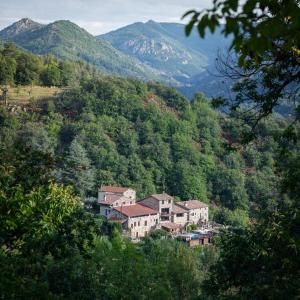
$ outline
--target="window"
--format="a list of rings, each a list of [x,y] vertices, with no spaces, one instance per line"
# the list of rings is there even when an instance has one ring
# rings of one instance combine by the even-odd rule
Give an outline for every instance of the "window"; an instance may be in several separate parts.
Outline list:
[[[140,226],[140,221],[138,221],[138,226]]]
[[[133,224],[131,224],[131,228],[133,228]]]
[[[161,211],[162,214],[169,214],[169,208],[162,208]]]
[[[169,205],[171,202],[171,200],[168,200]]]
[[[125,205],[126,204],[124,200],[122,203],[122,205]]]
[[[147,236],[148,232],[146,230],[144,233],[144,236]]]
[[[176,217],[183,217],[185,215],[182,213],[178,213],[177,212]]]
[[[130,201],[130,204],[132,204],[132,201]]]
[[[118,206],[120,204],[117,202],[116,201],[115,206]]]
[[[158,219],[154,220],[156,221],[156,224],[158,224]]]
[[[136,222],[134,222],[134,227],[136,227]]]
[[[138,238],[139,234],[138,236],[138,232],[136,232],[136,238]]]
[[[144,226],[147,226],[147,221],[144,221]]]
[[[162,205],[164,205],[164,200],[162,200]]]

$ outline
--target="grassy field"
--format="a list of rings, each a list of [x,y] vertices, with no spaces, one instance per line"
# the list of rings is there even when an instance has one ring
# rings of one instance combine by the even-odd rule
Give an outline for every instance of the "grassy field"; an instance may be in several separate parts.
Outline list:
[[[8,87],[7,98],[9,106],[10,104],[25,105],[33,103],[38,101],[55,97],[55,96],[63,90],[62,88],[54,87],[29,86],[24,86],[20,87]],[[4,91],[0,90],[0,99]]]

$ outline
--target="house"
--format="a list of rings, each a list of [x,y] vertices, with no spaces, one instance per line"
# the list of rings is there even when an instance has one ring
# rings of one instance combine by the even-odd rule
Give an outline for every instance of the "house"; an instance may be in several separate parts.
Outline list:
[[[145,199],[139,201],[138,203],[142,205],[150,208],[154,210],[158,213],[160,217],[159,221],[162,222],[170,222],[172,214],[171,215],[174,199],[174,198],[166,193],[161,193],[163,194],[154,194],[145,198]]]
[[[100,207],[100,215],[106,217],[108,217],[114,207],[118,207],[122,206],[133,205],[135,204],[135,200],[131,199],[121,195],[113,194],[104,195],[104,196],[101,201],[98,201],[98,203]]]
[[[183,226],[182,225],[171,222],[165,222],[161,224],[161,228],[171,234],[179,233],[182,229]]]
[[[98,191],[98,201],[102,201],[105,196],[110,195],[120,195],[128,198],[135,201],[136,199],[136,191],[132,189],[127,187],[111,186],[101,186]]]
[[[139,239],[140,237],[144,237],[148,235],[151,230],[155,229],[159,222],[159,216],[158,212],[150,208],[137,203],[137,204],[127,206],[123,206],[113,207],[109,217],[110,220],[121,220],[123,230],[128,231],[132,239]]]
[[[189,201],[185,201],[177,202],[176,205],[181,207],[187,210],[188,211],[187,220],[188,223],[192,224],[207,223],[208,221],[208,205],[204,203],[197,200],[187,200]]]
[[[136,191],[130,188],[111,186],[101,186],[98,193],[98,202],[100,206],[100,214],[110,220],[120,222],[124,231],[132,238],[136,240],[147,235],[152,229],[161,228],[172,234],[180,233],[186,224],[195,224],[206,223],[208,220],[208,205],[197,200],[193,200],[178,202],[174,203],[174,198],[166,193],[156,194],[151,195],[141,200],[136,203]]]
[[[172,222],[180,225],[183,227],[187,224],[188,220],[188,215],[189,211],[187,208],[179,206],[180,205],[174,204],[173,205],[171,212],[171,220]]]
[[[136,191],[130,188],[114,186],[101,186],[98,192],[98,203],[100,207],[100,215],[107,217],[109,216],[111,212],[113,207],[123,206],[130,205],[134,205],[136,202]]]

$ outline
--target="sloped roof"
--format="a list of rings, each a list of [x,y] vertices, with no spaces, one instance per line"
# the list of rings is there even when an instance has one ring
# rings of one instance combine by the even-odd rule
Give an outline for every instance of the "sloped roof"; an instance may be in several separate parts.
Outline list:
[[[177,214],[181,213],[185,213],[189,210],[186,208],[182,207],[175,204],[174,204],[172,208],[172,213]]]
[[[105,200],[99,201],[100,204],[107,205],[111,205],[122,198],[126,198],[121,195],[117,195],[111,194],[113,195],[105,195]]]
[[[178,229],[183,227],[179,224],[176,224],[172,222],[164,222],[166,223],[161,223],[161,227],[163,227],[169,229]]]
[[[126,187],[112,186],[101,186],[100,189],[101,192],[105,192],[118,193],[123,193],[130,189],[131,188]]]
[[[187,200],[189,201],[185,201],[177,202],[176,205],[178,205],[189,210],[194,209],[196,209],[208,207],[208,205],[207,204],[202,202],[198,200]]]
[[[166,193],[162,193],[160,194],[154,194],[149,197],[146,198],[146,199],[151,197],[154,198],[159,201],[164,201],[171,200],[174,198]]]
[[[145,206],[138,204],[133,204],[135,205],[124,206],[114,207],[114,211],[115,210],[119,212],[128,217],[133,217],[149,215],[157,214],[158,213],[154,210]]]

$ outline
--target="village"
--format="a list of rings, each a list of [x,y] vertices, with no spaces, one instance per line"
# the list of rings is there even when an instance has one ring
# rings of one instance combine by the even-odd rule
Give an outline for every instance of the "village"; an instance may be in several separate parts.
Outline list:
[[[121,223],[123,234],[129,237],[133,242],[147,236],[151,232],[155,230],[161,229],[167,232],[171,237],[182,241],[192,247],[199,245],[207,245],[212,243],[212,238],[218,231],[219,225],[211,223],[208,218],[209,208],[207,204],[197,200],[192,200],[175,202],[173,197],[164,192],[160,194],[154,194],[140,200],[136,200],[136,191],[131,188],[114,186],[100,186],[98,193],[99,214],[108,220]]]

